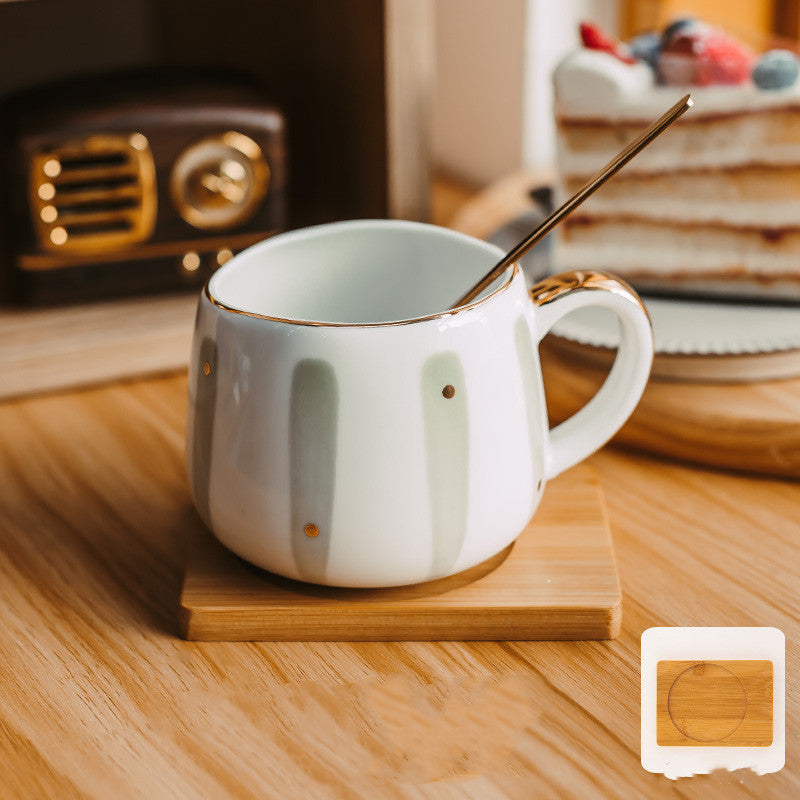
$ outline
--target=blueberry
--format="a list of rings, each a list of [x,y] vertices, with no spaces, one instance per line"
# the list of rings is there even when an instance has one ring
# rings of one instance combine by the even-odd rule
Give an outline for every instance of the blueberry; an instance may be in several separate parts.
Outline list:
[[[644,33],[634,38],[630,43],[630,49],[633,57],[648,64],[651,68],[656,69],[661,45],[661,39],[659,35],[655,33]]]
[[[793,52],[786,50],[772,50],[765,53],[759,58],[752,71],[752,79],[756,86],[765,90],[776,90],[790,87],[795,83],[800,72],[800,63],[797,56]]]
[[[682,29],[696,23],[695,18],[685,17],[675,19],[663,30],[661,38],[661,42],[665,44],[677,33]]]

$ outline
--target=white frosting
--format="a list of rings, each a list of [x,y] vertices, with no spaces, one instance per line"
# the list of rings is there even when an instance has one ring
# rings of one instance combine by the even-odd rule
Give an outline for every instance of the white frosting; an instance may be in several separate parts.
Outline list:
[[[800,100],[800,81],[783,90],[762,90],[750,83],[734,86],[686,87],[656,85],[651,68],[642,62],[627,64],[610,54],[602,51],[580,48],[564,58],[557,67],[553,76],[557,116],[568,119],[599,118],[615,121],[629,120],[648,121],[657,117],[687,93],[691,93],[696,106],[686,115],[696,119],[701,116],[747,110],[769,109]]]
[[[609,110],[625,106],[629,98],[646,96],[655,86],[652,70],[645,63],[628,64],[605,52],[582,48],[566,57],[557,67],[553,77],[556,101],[560,109],[580,109],[587,114],[607,113]]]

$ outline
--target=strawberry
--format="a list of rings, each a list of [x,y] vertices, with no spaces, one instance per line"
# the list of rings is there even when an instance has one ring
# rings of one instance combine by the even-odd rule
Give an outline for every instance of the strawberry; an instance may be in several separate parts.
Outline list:
[[[749,79],[754,61],[753,52],[737,40],[718,29],[704,26],[687,26],[676,33],[663,45],[659,58],[659,72],[663,81],[671,85],[689,85],[700,86],[741,84]]]
[[[605,33],[597,26],[592,23],[586,22],[581,22],[579,28],[582,45],[588,49],[598,50],[609,53],[627,64],[632,64],[636,63],[636,59],[632,57],[624,45]]]
[[[753,52],[735,39],[720,32],[715,35],[711,35],[706,40],[702,56],[699,60],[697,81],[699,85],[724,84],[741,84],[749,79],[755,58]]]

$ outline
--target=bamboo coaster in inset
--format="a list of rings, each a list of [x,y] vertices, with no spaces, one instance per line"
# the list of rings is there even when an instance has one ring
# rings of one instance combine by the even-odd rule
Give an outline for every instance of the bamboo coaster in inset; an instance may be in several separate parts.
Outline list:
[[[644,769],[674,779],[721,770],[751,769],[760,775],[779,771],[785,763],[786,683],[785,635],[774,627],[654,627],[643,632],[641,639],[641,762]]]
[[[767,660],[725,660],[721,661],[659,661],[657,665],[657,745],[662,746],[769,747],[773,740],[773,664]]]

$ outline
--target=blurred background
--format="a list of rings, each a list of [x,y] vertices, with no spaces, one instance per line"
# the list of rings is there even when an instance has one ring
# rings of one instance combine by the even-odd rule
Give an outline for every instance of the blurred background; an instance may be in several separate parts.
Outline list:
[[[797,42],[800,32],[798,0],[583,0],[500,0],[434,0],[436,32],[436,78],[433,94],[433,166],[441,174],[470,186],[482,186],[522,167],[534,170],[548,170],[553,164],[554,133],[550,73],[561,58],[578,45],[578,23],[589,19],[623,41],[641,32],[662,29],[672,18],[690,15],[722,27],[762,52],[775,40]]]
[[[6,376],[0,398],[185,366],[197,292],[215,270],[242,249],[282,230],[347,218],[392,217],[427,220],[487,237],[531,206],[530,190],[552,185],[554,151],[551,76],[557,62],[578,44],[578,22],[589,19],[622,40],[647,30],[658,30],[676,16],[695,16],[721,26],[762,51],[777,43],[796,48],[800,32],[800,0],[365,0],[57,0],[0,0],[0,363]],[[515,182],[487,206],[470,202],[513,178]]]
[[[773,38],[796,41],[800,35],[800,0],[493,0],[296,0],[229,0],[223,4],[212,0],[117,0],[111,5],[100,0],[0,0],[0,100],[16,91],[70,77],[149,67],[233,69],[256,80],[268,99],[287,115],[294,152],[290,151],[290,199],[303,191],[302,206],[311,211],[297,210],[299,223],[360,213],[386,190],[367,167],[353,170],[350,161],[373,164],[385,156],[378,145],[384,120],[370,110],[380,104],[377,70],[381,46],[392,47],[375,35],[391,27],[399,32],[396,53],[386,52],[386,62],[401,64],[403,93],[415,95],[403,109],[407,137],[421,133],[414,147],[430,150],[430,162],[415,164],[418,181],[424,167],[431,165],[434,173],[472,187],[482,186],[518,168],[547,169],[553,162],[550,74],[557,61],[577,44],[577,22],[590,19],[619,39],[662,26],[675,16],[697,16],[765,49]],[[426,216],[429,212],[422,199],[391,204],[385,211],[402,216]],[[305,179],[310,171],[325,174],[330,170],[339,187],[313,185]],[[361,182],[351,198],[342,176]],[[343,153],[337,175],[330,152]],[[340,192],[332,214],[327,193]]]

